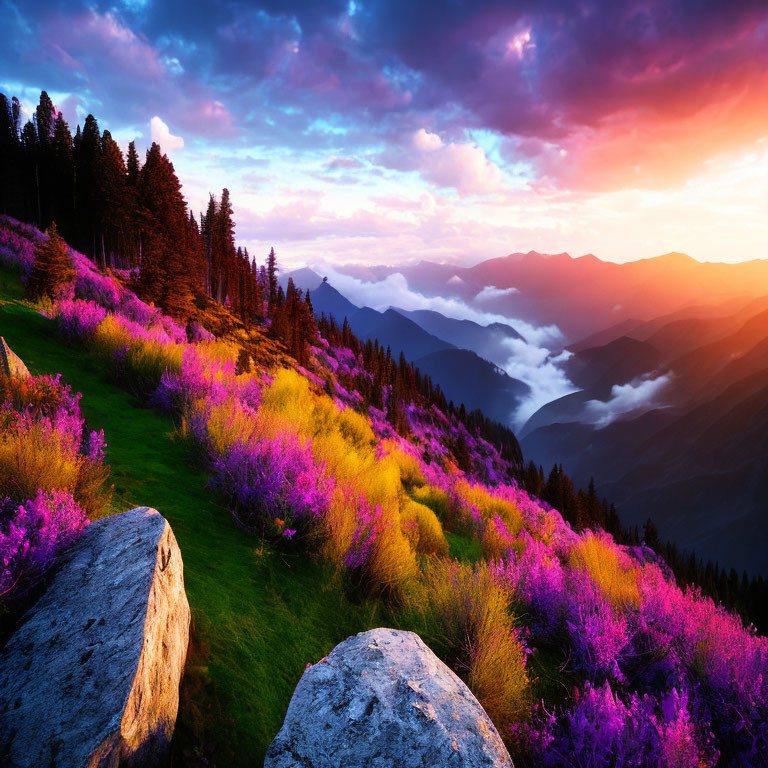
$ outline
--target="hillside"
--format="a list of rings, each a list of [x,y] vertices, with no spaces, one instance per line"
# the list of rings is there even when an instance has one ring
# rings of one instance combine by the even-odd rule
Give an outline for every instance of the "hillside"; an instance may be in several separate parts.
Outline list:
[[[108,435],[106,457],[114,490],[111,508],[114,513],[151,501],[171,523],[184,556],[186,588],[193,614],[194,633],[184,680],[175,749],[181,764],[198,765],[197,757],[208,754],[232,765],[257,765],[281,723],[288,700],[307,660],[321,657],[346,636],[384,622],[381,606],[373,601],[349,602],[328,569],[238,526],[209,488],[195,451],[177,435],[171,417],[145,407],[139,399],[118,386],[102,360],[61,343],[54,322],[19,301],[18,278],[0,269],[0,329],[34,374],[61,373],[82,395],[82,412],[90,425]]]
[[[509,423],[510,417],[528,391],[527,385],[510,377],[503,371],[478,355],[474,352],[464,349],[455,350],[451,349],[432,353],[416,359],[416,363],[420,370],[441,385],[446,397],[471,409],[479,409],[488,417],[500,423]]]
[[[117,500],[150,502],[169,516],[182,550],[194,623],[194,643],[187,669],[176,747],[179,760],[247,765],[259,760],[285,712],[290,694],[306,663],[320,658],[345,634],[384,622],[413,629],[466,680],[503,735],[518,765],[556,764],[562,754],[609,762],[618,750],[637,764],[715,765],[719,759],[749,764],[768,748],[767,642],[710,599],[679,588],[665,563],[646,545],[623,546],[607,533],[567,522],[558,511],[526,492],[513,477],[520,465],[506,459],[488,439],[494,427],[445,406],[411,367],[388,364],[386,355],[326,323],[306,351],[306,367],[275,345],[288,306],[302,319],[298,299],[289,290],[282,304],[265,307],[272,325],[245,328],[219,308],[204,312],[187,330],[133,293],[119,274],[98,270],[86,257],[70,251],[76,275],[52,301],[33,305],[20,301],[20,290],[48,239],[30,228],[5,219],[2,226],[4,271],[0,317],[3,333],[36,371],[59,370],[81,392],[89,423],[105,429]],[[211,319],[227,331],[216,336],[203,326]],[[603,727],[608,717],[616,725],[609,736]],[[592,494],[582,510],[599,503]],[[369,400],[382,397],[384,410]]]
[[[415,310],[409,311],[394,307],[397,312],[414,321],[423,329],[439,338],[460,348],[472,351],[485,359],[498,365],[506,363],[510,356],[509,340],[519,340],[523,338],[512,326],[501,323],[494,323],[484,326],[470,320],[450,318],[431,310]]]

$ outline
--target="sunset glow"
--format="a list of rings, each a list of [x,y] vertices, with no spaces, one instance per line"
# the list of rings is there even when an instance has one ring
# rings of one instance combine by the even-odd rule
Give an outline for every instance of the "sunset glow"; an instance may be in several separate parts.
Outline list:
[[[9,3],[0,89],[19,94],[28,113],[45,86],[73,128],[93,111],[124,147],[133,138],[141,148],[156,139],[172,157],[194,211],[204,207],[209,194],[228,184],[236,210],[239,240],[257,254],[275,244],[284,263],[435,260],[466,264],[515,251],[593,253],[605,260],[624,261],[680,250],[700,260],[735,261],[765,256],[768,229],[768,10],[761,3],[712,4],[703,9],[684,3],[585,3],[576,14],[569,3],[457,4],[438,10],[432,2],[268,3],[262,7],[199,2],[193,5],[126,0],[118,5],[72,3],[58,7]]]

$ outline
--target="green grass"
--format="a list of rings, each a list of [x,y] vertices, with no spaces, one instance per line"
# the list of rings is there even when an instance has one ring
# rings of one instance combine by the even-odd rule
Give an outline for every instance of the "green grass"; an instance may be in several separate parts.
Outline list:
[[[468,535],[464,535],[457,533],[445,532],[446,539],[448,540],[450,557],[463,562],[474,563],[480,561],[483,557],[481,542],[475,537]]]
[[[281,725],[293,690],[307,663],[319,660],[344,638],[356,632],[393,621],[375,601],[352,602],[334,575],[305,556],[296,556],[240,529],[206,486],[207,478],[186,442],[174,437],[172,420],[146,408],[111,381],[103,365],[85,351],[64,344],[51,321],[17,300],[22,296],[16,275],[0,268],[0,333],[34,374],[59,372],[83,396],[81,407],[90,427],[105,429],[115,512],[139,505],[156,507],[171,524],[183,556],[186,588],[193,616],[194,637],[188,662],[174,748],[176,764],[191,764],[197,752],[204,753],[212,765],[260,765],[267,747]]]

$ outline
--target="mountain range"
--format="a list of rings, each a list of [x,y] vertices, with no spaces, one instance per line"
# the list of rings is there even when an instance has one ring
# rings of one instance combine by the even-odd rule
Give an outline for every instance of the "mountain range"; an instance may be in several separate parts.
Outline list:
[[[407,279],[410,288],[426,296],[457,297],[479,310],[522,319],[534,325],[556,324],[569,344],[622,323],[626,324],[624,330],[656,318],[678,312],[691,316],[693,312],[708,313],[730,301],[768,295],[768,260],[756,259],[734,263],[702,263],[683,254],[675,253],[621,264],[603,261],[591,254],[574,258],[565,253],[548,255],[530,251],[492,259],[467,267],[429,262],[373,268],[354,265],[342,267],[339,271],[362,280],[376,282],[399,272]]]

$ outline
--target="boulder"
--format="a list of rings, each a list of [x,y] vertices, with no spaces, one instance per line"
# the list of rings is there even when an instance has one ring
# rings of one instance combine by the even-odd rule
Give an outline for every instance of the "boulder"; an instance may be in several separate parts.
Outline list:
[[[15,376],[27,378],[31,375],[26,366],[19,356],[12,351],[2,336],[0,336],[0,371],[7,376]]]
[[[93,523],[63,557],[45,593],[28,612],[0,655],[0,765],[18,768],[51,766],[71,768],[156,765],[166,757],[178,710],[180,684],[188,645],[190,612],[184,588],[182,557],[169,523],[155,510],[142,507]]]
[[[264,768],[444,768],[452,766],[464,768],[512,768],[512,762],[495,726],[465,684],[414,633],[381,628],[361,633],[342,642],[325,658],[306,669],[295,690],[282,728],[268,749]]]

